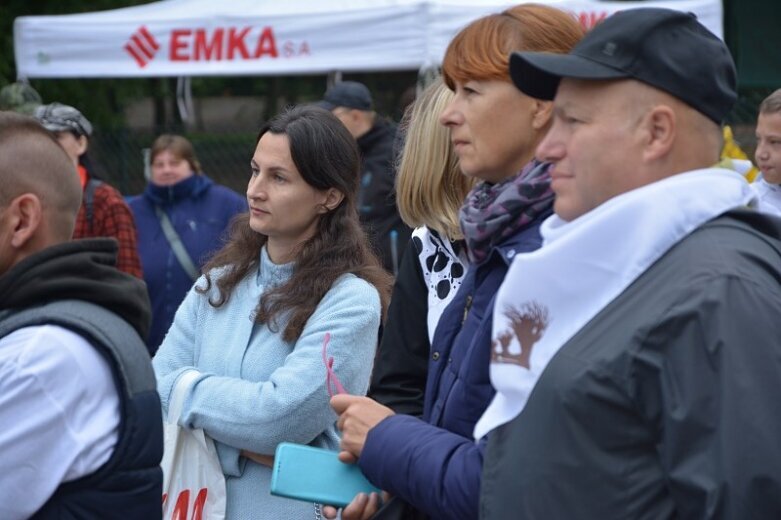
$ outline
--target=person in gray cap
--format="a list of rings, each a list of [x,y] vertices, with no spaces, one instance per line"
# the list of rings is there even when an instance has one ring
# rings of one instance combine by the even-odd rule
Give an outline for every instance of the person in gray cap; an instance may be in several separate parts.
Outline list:
[[[58,103],[37,106],[33,116],[48,130],[52,133],[73,162],[77,170],[83,190],[83,202],[77,218],[73,238],[113,237],[117,240],[119,247],[117,262],[118,269],[138,277],[143,277],[137,249],[137,232],[131,210],[120,193],[110,185],[96,178],[90,168],[87,153],[89,141],[93,128],[88,119],[78,110],[71,106]]]
[[[721,145],[721,125],[736,99],[736,71],[726,45],[702,26],[692,14],[658,8],[622,10],[594,28],[567,56],[522,51],[511,56],[511,74],[520,89],[533,97],[554,99],[554,123],[537,150],[537,157],[550,162],[555,214],[542,224],[543,247],[534,253],[517,255],[495,300],[491,377],[497,395],[475,427],[475,438],[488,437],[481,491],[481,519],[550,518],[781,518],[781,418],[776,400],[781,393],[781,221],[752,210],[756,196],[737,172],[717,167]]]
[[[15,82],[0,88],[0,110],[14,111],[26,115],[32,115],[36,107],[42,104],[42,98],[34,88],[28,84],[23,82]]]
[[[329,88],[322,99],[317,105],[330,111],[341,121],[357,141],[362,157],[362,166],[358,206],[360,219],[374,249],[388,272],[396,274],[403,249],[411,235],[411,229],[404,224],[398,212],[395,194],[395,168],[394,147],[396,126],[375,114],[371,93],[364,84],[353,81],[343,81]]]

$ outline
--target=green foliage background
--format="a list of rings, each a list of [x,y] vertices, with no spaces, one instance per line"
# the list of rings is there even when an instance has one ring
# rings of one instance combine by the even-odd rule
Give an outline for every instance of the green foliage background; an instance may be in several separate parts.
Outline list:
[[[30,80],[31,85],[41,94],[44,101],[58,100],[78,107],[90,115],[91,121],[98,126],[109,128],[118,128],[124,124],[123,111],[125,104],[140,97],[151,95],[163,95],[155,81],[140,79],[60,79],[56,80]],[[16,77],[13,49],[13,21],[17,16],[70,14],[97,11],[150,3],[148,0],[2,0],[0,9],[0,86],[15,81]]]
[[[153,97],[156,107],[155,126],[161,130],[178,130],[175,111],[164,111],[162,104],[174,97],[176,80],[171,78],[136,79],[122,78],[118,79],[31,79],[30,83],[41,95],[45,102],[58,101],[78,107],[101,129],[117,129],[124,125],[123,111],[128,104],[140,98]],[[251,77],[197,77],[192,79],[193,96],[255,96],[268,98],[268,113],[264,116],[269,117],[286,103],[317,100],[321,97],[326,87],[326,76],[311,76]],[[16,80],[13,49],[13,21],[17,16],[71,14],[113,9],[151,3],[147,0],[1,0],[0,8],[0,86]],[[343,77],[365,82],[375,93],[375,101],[380,112],[397,119],[402,115],[398,105],[403,91],[415,84],[416,73],[412,71],[405,73],[373,74],[350,74]]]

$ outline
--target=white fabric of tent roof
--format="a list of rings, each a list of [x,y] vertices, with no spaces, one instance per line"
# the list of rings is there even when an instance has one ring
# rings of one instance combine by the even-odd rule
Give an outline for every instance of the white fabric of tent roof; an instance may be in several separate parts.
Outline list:
[[[18,17],[14,23],[14,43],[17,72],[20,78],[109,77],[314,74],[336,71],[357,72],[419,69],[439,63],[450,40],[458,30],[476,18],[522,2],[494,0],[297,0],[271,1],[245,0],[166,0],[139,6],[84,14]],[[586,0],[536,0],[573,12],[587,28],[614,12],[634,7],[652,5],[694,12],[711,31],[722,37],[722,0],[660,0],[625,2]]]

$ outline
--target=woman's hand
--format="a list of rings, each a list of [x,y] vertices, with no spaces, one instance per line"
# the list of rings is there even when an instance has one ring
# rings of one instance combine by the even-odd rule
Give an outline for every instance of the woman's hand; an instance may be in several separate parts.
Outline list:
[[[245,450],[241,450],[241,455],[259,464],[269,467],[273,467],[274,461],[274,456],[261,454],[256,453]]]
[[[377,493],[372,493],[368,495],[364,493],[359,493],[350,504],[343,509],[341,518],[344,520],[368,520],[380,509],[380,501]],[[328,519],[333,519],[337,518],[338,508],[331,506],[323,506],[322,512],[324,517]],[[390,495],[383,491],[383,500],[389,500]]]
[[[346,463],[355,463],[360,456],[369,431],[385,418],[395,414],[392,410],[367,397],[340,394],[334,396],[330,402],[332,407],[339,416],[337,424],[342,433],[340,460]]]

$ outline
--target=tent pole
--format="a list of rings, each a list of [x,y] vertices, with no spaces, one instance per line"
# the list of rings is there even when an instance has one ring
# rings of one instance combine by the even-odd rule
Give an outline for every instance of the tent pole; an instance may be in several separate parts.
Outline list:
[[[327,78],[327,88],[330,88],[336,84],[342,81],[342,71],[338,70],[336,71],[332,71],[328,73]]]
[[[191,127],[194,125],[194,112],[192,94],[192,86],[191,77],[187,76],[188,77],[178,77],[176,87],[176,98],[177,106],[181,120],[186,126]]]

